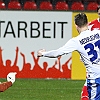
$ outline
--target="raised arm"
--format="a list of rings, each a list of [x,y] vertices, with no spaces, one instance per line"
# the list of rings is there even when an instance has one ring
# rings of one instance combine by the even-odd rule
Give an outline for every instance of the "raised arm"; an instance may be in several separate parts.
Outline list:
[[[3,50],[0,46],[0,63],[3,64],[2,53]]]
[[[45,57],[55,58],[65,54],[71,53],[72,51],[77,50],[77,48],[76,41],[73,39],[75,38],[71,39],[63,46],[58,49],[49,51],[47,51],[44,49],[42,49],[37,52],[37,56],[40,57],[44,56]]]
[[[21,51],[20,53],[23,58],[23,69],[26,62],[25,57],[25,56]]]
[[[17,65],[18,57],[18,53],[19,49],[20,48],[16,47],[16,53],[15,60],[13,66],[16,66]]]

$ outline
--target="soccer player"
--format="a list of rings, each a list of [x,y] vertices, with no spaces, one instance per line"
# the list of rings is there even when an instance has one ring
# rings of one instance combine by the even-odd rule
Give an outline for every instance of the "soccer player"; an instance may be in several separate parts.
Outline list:
[[[5,82],[0,83],[0,92],[4,92],[6,90],[10,87],[12,86],[12,85],[15,81],[15,75],[18,73],[14,72],[10,72],[7,76],[7,81]]]
[[[89,30],[93,31],[94,30],[100,30],[100,6],[97,7],[98,18],[90,22],[89,22],[88,26]],[[86,81],[82,89],[81,96],[81,100],[89,100],[88,97],[87,88],[87,84]]]
[[[88,28],[91,30],[100,30],[100,6],[97,7],[98,18],[90,22]]]
[[[100,100],[100,30],[94,30],[92,31],[88,30],[88,21],[87,17],[85,13],[80,13],[75,16],[75,25],[77,30],[79,34],[78,36],[74,37],[68,41],[65,45],[55,50],[46,51],[45,49],[42,49],[37,52],[37,56],[40,57],[58,57],[62,55],[70,53],[74,51],[77,51],[79,53],[86,68],[87,76],[87,80],[88,94],[89,100]]]

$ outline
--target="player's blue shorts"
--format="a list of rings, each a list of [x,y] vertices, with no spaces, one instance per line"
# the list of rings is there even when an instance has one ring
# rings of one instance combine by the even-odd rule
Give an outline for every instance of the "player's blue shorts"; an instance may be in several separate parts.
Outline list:
[[[98,79],[94,79],[90,80],[92,79],[87,79],[87,86],[88,90],[89,100],[100,100],[100,78],[96,78]]]

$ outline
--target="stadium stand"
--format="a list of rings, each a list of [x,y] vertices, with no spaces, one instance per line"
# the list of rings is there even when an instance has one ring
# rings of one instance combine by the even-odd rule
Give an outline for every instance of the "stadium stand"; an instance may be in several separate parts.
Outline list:
[[[22,9],[20,10],[62,10],[77,11],[85,11],[83,10],[90,11],[95,11],[98,4],[99,6],[100,4],[100,0],[3,0],[4,4],[1,4],[1,2],[2,0],[0,2],[0,9],[5,9],[4,3],[6,6],[6,10],[7,8],[9,9],[18,10]]]
[[[77,10],[81,10],[81,11],[85,10],[83,3],[81,2],[75,1],[77,2],[73,2],[71,6],[71,10],[76,11]]]
[[[0,9],[6,9],[6,6],[3,0],[0,0]]]
[[[49,1],[51,0],[42,0],[40,3],[39,10],[53,10],[53,6],[51,2]]]
[[[69,10],[69,7],[65,0],[60,0],[59,2],[58,0],[55,6],[55,10]]]
[[[86,8],[86,10],[91,11],[95,11],[97,9],[98,5],[98,3],[96,2],[89,2]]]
[[[37,5],[35,1],[33,0],[26,0],[26,3],[25,1],[23,9],[26,10],[37,10]]]
[[[8,7],[6,7],[10,10],[21,10],[22,9],[21,5],[18,0],[10,0],[8,4]]]

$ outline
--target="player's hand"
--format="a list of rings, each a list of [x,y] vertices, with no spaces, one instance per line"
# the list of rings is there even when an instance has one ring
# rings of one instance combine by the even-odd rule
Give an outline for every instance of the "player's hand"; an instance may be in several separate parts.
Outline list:
[[[37,53],[38,58],[39,57],[44,56],[41,54],[47,50],[44,49],[39,50]]]
[[[7,81],[11,81],[13,85],[14,81],[15,83],[16,75],[18,73],[14,72],[10,72],[7,76]]]

